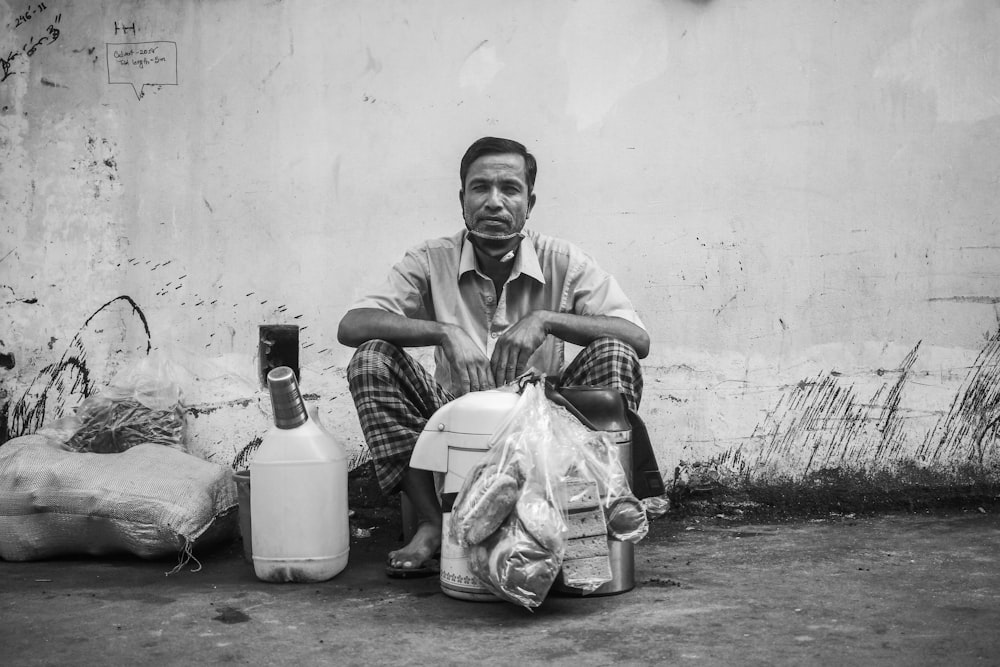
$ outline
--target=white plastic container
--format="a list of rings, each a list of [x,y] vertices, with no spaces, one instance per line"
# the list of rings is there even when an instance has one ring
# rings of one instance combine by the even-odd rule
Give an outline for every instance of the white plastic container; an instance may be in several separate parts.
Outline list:
[[[350,540],[348,513],[348,462],[344,446],[319,424],[315,408],[307,414],[292,370],[282,366],[268,374],[276,425],[265,435],[250,464],[251,485],[252,552],[255,575],[262,580],[272,582],[316,582],[328,580],[341,572],[348,563]]]
[[[447,596],[470,601],[496,602],[500,601],[472,572],[469,565],[467,549],[463,548],[450,533],[451,507],[468,474],[488,452],[491,436],[508,416],[520,397],[512,391],[487,390],[466,394],[446,404],[431,416],[417,440],[410,462],[411,467],[445,473],[442,495],[443,506],[440,575],[440,588]]]

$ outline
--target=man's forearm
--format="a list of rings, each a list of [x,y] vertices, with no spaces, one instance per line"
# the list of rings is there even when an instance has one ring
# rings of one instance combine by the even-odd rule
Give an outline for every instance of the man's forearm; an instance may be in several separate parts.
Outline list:
[[[351,347],[356,347],[369,340],[378,339],[385,340],[401,347],[440,346],[447,333],[447,325],[431,321],[412,319],[403,316],[372,308],[362,308],[348,311],[342,319],[338,329],[338,341],[342,344]]]
[[[569,343],[583,347],[599,337],[606,336],[618,339],[632,346],[640,358],[645,358],[649,351],[649,336],[642,328],[622,318],[616,317],[576,315],[575,314],[546,311],[543,315],[546,332]]]

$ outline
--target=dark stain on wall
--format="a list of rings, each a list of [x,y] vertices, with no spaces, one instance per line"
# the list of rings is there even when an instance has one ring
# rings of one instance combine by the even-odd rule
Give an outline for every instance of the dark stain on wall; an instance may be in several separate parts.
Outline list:
[[[670,493],[677,500],[705,494],[750,499],[754,505],[795,511],[863,511],[893,507],[904,509],[1000,498],[1000,331],[987,341],[957,392],[947,412],[939,417],[914,453],[903,453],[904,438],[921,437],[903,433],[906,419],[900,410],[901,397],[912,377],[920,342],[905,357],[897,369],[875,371],[878,376],[896,376],[884,384],[867,400],[861,399],[854,384],[846,384],[839,373],[832,371],[791,386],[753,432],[749,457],[741,444],[708,461],[684,462],[674,472]]]
[[[263,438],[259,436],[254,438],[238,452],[230,466],[237,470],[248,468],[252,454],[259,448]]]
[[[74,399],[78,402],[91,395],[94,387],[87,364],[87,350],[84,342],[93,320],[101,313],[123,302],[130,307],[130,313],[139,319],[146,339],[146,354],[151,350],[151,338],[148,323],[142,310],[131,297],[123,295],[115,298],[104,304],[88,317],[75,335],[58,361],[41,369],[19,400],[13,403],[5,402],[0,408],[0,444],[15,437],[35,432],[46,423],[64,414],[66,404]]]
[[[982,467],[990,460],[997,461],[997,437],[1000,433],[1000,330],[988,342],[976,359],[947,413],[927,437],[921,448],[920,453],[930,459],[955,459],[964,460]]]
[[[911,374],[921,343],[917,343],[897,369],[876,371],[879,376],[895,374],[895,381],[884,383],[868,401],[860,398],[854,385],[845,383],[839,372],[828,372],[817,377],[806,379],[788,389],[753,432],[751,441],[761,444],[755,456],[745,459],[742,447],[734,447],[722,455],[716,463],[735,470],[738,477],[747,477],[777,462],[779,468],[789,466],[785,462],[800,459],[802,450],[808,453],[805,464],[795,473],[804,476],[815,470],[833,468],[863,462],[880,462],[894,458],[899,453],[903,440],[903,421],[898,410],[902,393]]]

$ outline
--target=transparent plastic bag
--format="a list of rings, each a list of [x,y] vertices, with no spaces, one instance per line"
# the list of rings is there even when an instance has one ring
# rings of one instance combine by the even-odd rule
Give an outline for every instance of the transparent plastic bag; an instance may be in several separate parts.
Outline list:
[[[584,593],[592,592],[612,579],[609,538],[636,543],[648,533],[648,525],[643,507],[631,492],[626,473],[619,459],[618,446],[608,433],[589,429],[565,408],[549,401],[553,415],[551,421],[552,437],[565,445],[570,453],[570,459],[560,478],[560,486],[564,496],[563,506],[568,510],[568,538],[562,575],[563,584]]]
[[[558,482],[562,472],[572,460],[572,454],[552,437],[550,422],[553,407],[538,387],[532,384],[527,386],[510,414],[491,437],[488,451],[467,476],[456,498],[451,515],[451,531],[459,545],[468,548],[481,542],[498,529],[513,511],[526,485],[537,496],[550,503],[560,513]],[[561,527],[557,525],[551,529],[559,533]]]
[[[467,483],[458,497],[452,512],[452,533],[460,546],[467,548],[482,542],[500,528],[514,508],[520,495],[524,477],[512,473],[510,466],[501,467],[498,463],[489,460],[480,463],[473,468],[467,478]]]
[[[559,485],[562,473],[572,461],[572,449],[552,437],[552,406],[539,387],[532,384],[527,386],[508,417],[491,438],[489,451],[467,477],[452,509],[450,530],[460,545],[468,549],[470,568],[486,587],[499,597],[528,608],[538,606],[543,601],[561,568],[567,532]]]
[[[661,496],[655,496],[643,499],[641,502],[645,510],[648,520],[654,520],[666,515],[671,508],[671,503],[669,498],[665,495]]]
[[[609,536],[617,540],[638,543],[648,534],[648,520],[645,507],[632,492],[626,473],[619,460],[616,445],[607,433],[589,430],[573,418],[565,427],[573,432],[570,436],[580,443],[578,463],[571,474],[596,482],[607,524]]]
[[[470,570],[496,595],[527,607],[541,603],[560,568],[564,568],[564,583],[586,593],[595,590],[613,578],[608,557],[608,538],[638,543],[649,532],[645,508],[632,493],[616,445],[609,434],[590,430],[567,410],[545,397],[544,378],[525,381],[520,399],[490,440],[490,449],[466,479],[453,507],[450,527],[459,544],[470,550]]]
[[[498,597],[527,608],[534,608],[542,603],[559,573],[562,562],[562,545],[555,551],[543,545],[530,534],[516,514],[511,513],[500,528],[482,542],[468,549],[470,570]],[[551,537],[559,543],[558,534],[553,532]]]
[[[73,451],[99,453],[121,453],[141,443],[152,443],[187,451],[187,422],[177,370],[165,355],[153,352],[123,369],[102,393],[86,398],[75,410],[75,414],[60,421],[60,427],[75,427],[73,434],[64,444],[64,448]]]

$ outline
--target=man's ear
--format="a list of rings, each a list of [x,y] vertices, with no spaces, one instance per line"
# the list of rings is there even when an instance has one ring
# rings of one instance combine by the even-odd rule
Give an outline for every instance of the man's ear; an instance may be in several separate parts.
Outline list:
[[[526,215],[526,220],[533,209],[536,202],[536,196],[533,192],[529,197],[528,205]]]
[[[459,190],[459,195],[460,207],[463,213],[463,218],[464,216],[464,188],[463,188]]]

